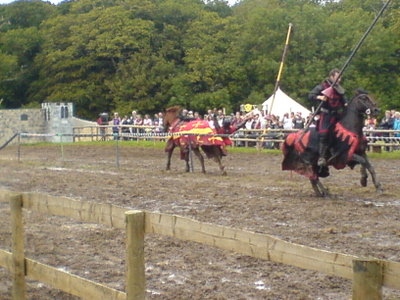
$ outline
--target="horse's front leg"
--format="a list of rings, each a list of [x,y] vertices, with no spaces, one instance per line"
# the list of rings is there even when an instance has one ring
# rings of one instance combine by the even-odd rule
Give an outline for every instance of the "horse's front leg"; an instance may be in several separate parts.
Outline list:
[[[310,179],[310,183],[311,183],[315,193],[317,197],[326,197],[330,195],[329,192],[329,190],[322,184],[318,178],[314,179]]]
[[[365,170],[366,169],[368,170],[371,175],[373,183],[375,187],[377,192],[383,192],[383,188],[382,188],[381,184],[377,178],[376,173],[374,168],[370,163],[368,159],[366,154],[361,155],[355,154],[353,154],[353,159],[361,164],[361,173],[363,167],[364,169],[365,175],[365,185],[362,186],[366,186],[367,182],[367,174]],[[362,177],[361,180],[361,184],[363,184],[363,177]],[[362,174],[362,176],[363,176],[363,172]]]

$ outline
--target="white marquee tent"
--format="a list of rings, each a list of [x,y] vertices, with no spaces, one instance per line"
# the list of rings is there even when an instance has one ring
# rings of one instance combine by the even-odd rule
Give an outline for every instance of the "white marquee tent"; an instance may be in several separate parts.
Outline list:
[[[302,117],[306,117],[310,114],[310,110],[301,105],[287,95],[278,87],[278,88],[275,94],[275,97],[272,108],[272,112],[270,111],[273,98],[273,94],[262,104],[263,108],[261,108],[269,114],[272,114],[280,117],[281,119],[285,113],[289,113],[293,112],[295,113],[300,112],[302,113]]]

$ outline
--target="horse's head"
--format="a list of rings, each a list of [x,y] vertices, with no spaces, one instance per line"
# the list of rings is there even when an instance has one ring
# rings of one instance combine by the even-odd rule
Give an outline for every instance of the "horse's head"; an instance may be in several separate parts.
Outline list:
[[[351,103],[353,106],[359,113],[373,116],[377,116],[379,114],[380,110],[377,105],[375,101],[370,95],[366,94],[359,94],[352,99]]]
[[[164,121],[164,130],[167,131],[168,131],[169,128],[178,117],[182,109],[178,106],[172,106],[174,107],[167,108],[165,112]]]

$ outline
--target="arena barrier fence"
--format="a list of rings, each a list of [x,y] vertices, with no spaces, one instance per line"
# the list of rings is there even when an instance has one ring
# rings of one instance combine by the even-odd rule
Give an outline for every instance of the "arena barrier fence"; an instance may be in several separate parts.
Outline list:
[[[324,273],[351,280],[353,300],[382,299],[382,286],[400,290],[400,263],[396,262],[371,258],[365,258],[322,250],[285,241],[269,235],[201,222],[184,217],[152,212],[132,210],[109,204],[96,203],[36,193],[16,193],[6,190],[0,190],[0,201],[9,202],[11,211],[11,252],[0,249],[0,265],[12,273],[12,300],[26,300],[26,286],[25,277],[45,283],[52,287],[87,300],[98,299],[121,300],[145,299],[146,290],[144,256],[144,234],[158,234],[183,240],[195,242],[257,258]],[[126,293],[24,257],[24,248],[23,212],[22,208],[52,215],[68,217],[81,222],[101,224],[125,230],[126,234]]]
[[[36,137],[36,141],[44,141],[48,138],[58,136],[61,144],[63,142],[62,137],[72,137],[73,142],[90,141],[128,140],[136,140],[166,141],[172,134],[168,133],[158,132],[154,126],[134,126],[130,125],[125,127],[133,128],[134,132],[121,132],[117,134],[112,133],[111,126],[97,126],[75,127],[72,134],[54,133],[30,133],[24,132],[20,133],[16,133],[2,145],[0,145],[0,150],[4,148],[16,138],[18,138],[18,144],[23,137],[25,140]],[[233,146],[239,146],[250,147],[254,146],[258,149],[279,149],[280,145],[283,141],[287,134],[298,131],[295,129],[289,130],[281,129],[241,129],[230,135],[217,134],[213,136],[228,137],[233,141]],[[400,136],[396,136],[400,131],[390,130],[365,130],[364,133],[368,141],[368,150],[376,152],[400,150]],[[179,135],[178,133],[174,133],[173,135]]]
[[[233,146],[256,147],[259,149],[267,148],[268,149],[278,149],[283,140],[288,133],[295,132],[299,129],[246,129],[241,129],[229,136],[233,142]],[[400,136],[395,136],[400,134],[400,131],[375,129],[376,130],[363,130],[366,136],[369,144],[368,150],[374,152],[391,151],[400,149]],[[167,133],[163,133],[161,127],[153,126],[120,125],[117,139],[126,140],[142,140],[165,141],[171,135]],[[116,138],[116,135],[112,133],[112,125],[105,125],[101,126],[95,126],[73,127],[73,141],[90,141],[111,140]]]
[[[186,135],[204,135],[209,136],[209,134],[167,133],[159,132],[154,132],[150,131],[156,127],[152,126],[135,126],[129,125],[128,128],[136,128],[137,132],[131,133],[122,133],[114,134],[110,131],[113,126],[99,126],[79,127],[75,128],[73,134],[49,133],[31,133],[23,132],[14,134],[7,142],[0,146],[0,150],[4,148],[15,139],[17,138],[17,158],[19,162],[21,158],[21,144],[29,139],[35,139],[35,141],[44,141],[48,138],[59,137],[59,143],[61,150],[61,159],[64,164],[64,156],[63,137],[73,137],[74,142],[84,141],[115,140],[116,168],[120,168],[120,151],[119,142],[125,140],[144,140],[156,142],[159,141],[165,141],[172,136]],[[255,147],[259,150],[264,149],[279,149],[282,142],[286,135],[297,130],[271,129],[260,129],[246,130],[242,129],[232,134],[216,134],[212,136],[221,137],[229,137],[233,142],[233,147]],[[386,130],[369,130],[364,132],[368,140],[368,150],[374,152],[400,150],[400,137],[394,136],[400,131]],[[84,129],[89,129],[88,133],[80,133]],[[139,132],[139,129],[144,130],[148,129],[148,132]],[[108,129],[103,132],[102,128]],[[190,169],[193,171],[193,164]]]

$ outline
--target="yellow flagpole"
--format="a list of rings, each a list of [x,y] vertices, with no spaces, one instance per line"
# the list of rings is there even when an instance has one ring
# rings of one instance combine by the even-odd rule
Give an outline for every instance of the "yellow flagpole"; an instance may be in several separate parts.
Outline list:
[[[286,40],[282,57],[275,85],[272,99],[270,108],[268,108],[268,111],[271,115],[276,93],[280,83],[281,74],[282,76],[284,62],[286,57],[289,43],[290,37],[292,30],[292,26],[293,26],[290,22],[287,34]]]
[[[283,69],[284,61],[286,57],[291,33],[293,24],[289,23],[289,26],[286,39],[283,53],[276,81],[274,89],[272,98],[271,105],[268,109],[268,113],[271,114],[275,98],[276,92],[279,86],[280,80],[282,73]],[[260,151],[264,142],[264,136],[267,132],[267,128],[266,127],[263,131],[263,135],[262,136],[261,141],[257,146],[257,147]]]

